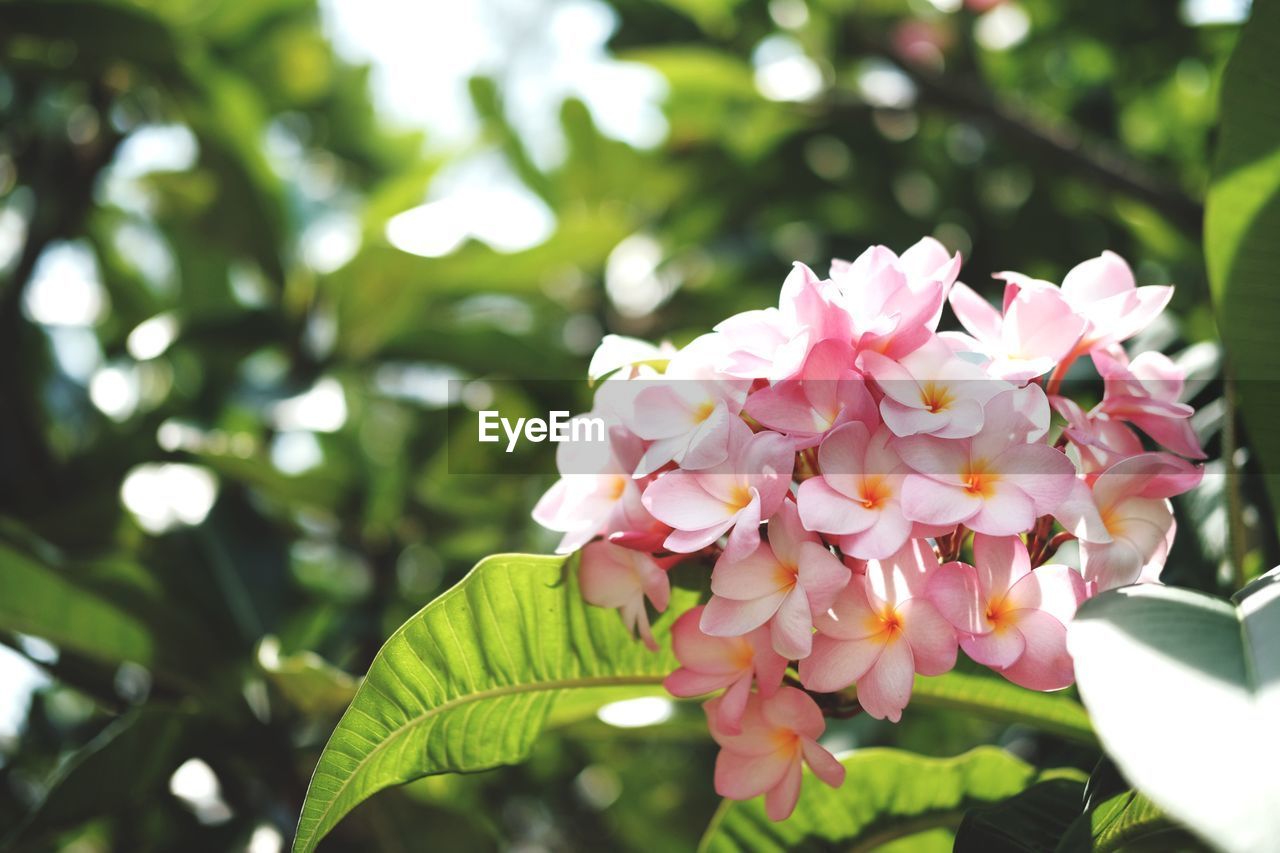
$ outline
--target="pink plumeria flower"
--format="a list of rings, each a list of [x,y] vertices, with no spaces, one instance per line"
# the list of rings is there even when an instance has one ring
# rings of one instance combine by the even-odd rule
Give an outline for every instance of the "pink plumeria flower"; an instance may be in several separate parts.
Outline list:
[[[628,629],[639,634],[646,646],[653,650],[658,648],[653,636],[645,607],[646,597],[658,612],[664,612],[669,604],[670,586],[667,574],[650,555],[602,541],[588,544],[582,552],[579,576],[583,598],[589,603],[599,606],[619,609],[622,618]]]
[[[728,560],[744,559],[760,542],[759,527],[763,519],[775,513],[789,489],[795,455],[790,441],[778,433],[764,432],[755,435],[742,420],[735,418],[729,424],[728,457],[721,465],[702,471],[673,470],[659,476],[644,492],[641,502],[655,518],[674,529],[664,542],[666,548],[679,553],[691,553],[712,544],[723,535],[729,534],[724,554]]]
[[[1137,287],[1131,268],[1120,256],[1110,251],[1104,251],[1100,256],[1083,262],[1070,270],[1062,282],[1061,291],[1074,312],[1086,318],[1087,326],[1076,351],[1085,352],[1119,343],[1130,338],[1147,327],[1164,308],[1172,297],[1173,286],[1151,286]]]
[[[845,779],[845,769],[817,740],[825,730],[825,720],[814,699],[794,687],[782,687],[770,696],[751,694],[741,721],[740,732],[729,731],[720,726],[722,698],[712,699],[704,705],[712,736],[721,748],[715,766],[715,789],[720,796],[737,800],[746,800],[764,794],[767,816],[774,821],[784,820],[793,812],[801,791],[803,763],[807,763],[819,779],[833,787],[839,787]]]
[[[828,609],[841,589],[849,582],[850,571],[822,542],[819,536],[803,528],[795,504],[785,499],[768,523],[768,542],[761,542],[751,554],[740,560],[729,560],[722,556],[717,562],[711,578],[712,595],[701,617],[701,629],[708,634],[721,637],[740,636],[767,623],[774,651],[788,660],[806,657],[811,649],[814,617]]]
[[[956,662],[957,642],[955,631],[924,594],[929,577],[939,570],[937,558],[927,540],[912,540],[888,560],[868,561],[865,575],[857,575],[840,594],[829,612],[815,621],[818,632],[811,655],[799,663],[799,676],[807,689],[833,693],[856,682],[858,702],[870,716],[897,722],[910,699],[915,674],[939,675],[950,670]]]
[[[914,472],[903,481],[901,503],[906,518],[928,524],[945,526],[963,524],[973,530],[994,535],[1012,535],[1030,529],[1036,518],[1052,513],[1073,488],[1075,467],[1062,451],[1036,441],[1043,435],[1048,418],[1048,403],[1038,386],[1030,385],[1025,388],[999,393],[985,406],[983,430],[971,438],[946,441],[930,436],[914,436],[897,439],[893,446]]]
[[[848,341],[851,331],[848,316],[832,304],[836,291],[829,281],[821,279],[804,264],[796,263],[782,286],[778,307],[740,313],[723,321],[715,327],[724,355],[717,364],[717,368],[730,376],[778,381],[792,377],[800,370],[812,348],[820,341],[829,339]]]
[[[1191,426],[1190,418],[1194,411],[1192,407],[1180,401],[1186,374],[1164,355],[1153,351],[1145,352],[1130,361],[1120,347],[1106,350],[1097,349],[1091,354],[1095,365],[1105,382],[1104,400],[1092,413],[1113,420],[1127,420],[1169,450],[1191,459],[1207,459]]]
[[[773,650],[768,629],[758,628],[736,637],[716,637],[705,633],[698,627],[704,608],[700,605],[682,614],[672,627],[673,650],[681,665],[664,680],[664,686],[673,696],[694,697],[725,689],[717,706],[718,714],[717,724],[723,731],[736,734],[741,732],[741,724],[754,680],[762,696],[771,696],[782,683],[788,661]]]
[[[1065,688],[1074,681],[1073,665],[1066,649],[1066,628],[1086,594],[1085,583],[1075,571],[1064,565],[1043,565],[1032,571],[1027,550],[1020,537],[994,537],[978,534],[974,538],[975,565],[949,563],[929,579],[928,595],[943,615],[958,631],[960,645],[972,659],[997,671],[1012,682],[1034,690],[1048,691]]]
[[[757,390],[748,397],[744,412],[766,428],[788,435],[798,451],[817,445],[825,434],[841,424],[857,419],[871,424],[877,420],[877,408],[865,381],[853,367],[855,357],[852,347],[846,342],[830,339],[819,342],[813,349],[796,377]]]
[[[607,535],[622,540],[635,548],[658,547],[671,529],[656,521],[641,502],[642,490],[647,483],[633,479],[632,471],[643,450],[643,442],[622,428],[615,427],[609,430],[609,441],[603,445],[597,442],[565,442],[557,445],[557,464],[563,476],[540,498],[533,511],[533,518],[545,528],[565,533],[555,552],[565,554],[574,552],[598,535]]]
[[[958,319],[973,338],[974,346],[990,358],[986,371],[994,377],[1020,383],[1050,372],[1075,349],[1086,327],[1086,319],[1072,312],[1071,306],[1057,288],[1045,283],[1030,287],[1031,280],[1024,279],[1025,286],[1014,290],[1011,299],[1007,288],[1003,316],[982,297],[961,282],[951,288],[949,302]]]
[[[913,526],[902,512],[901,491],[908,470],[892,446],[893,434],[883,426],[871,432],[864,423],[855,421],[838,428],[825,438],[818,451],[820,475],[805,480],[796,492],[800,518],[807,529],[832,535],[843,553],[861,559],[875,559],[888,557],[898,551],[911,535]]]
[[[634,434],[650,443],[636,465],[635,476],[645,477],[673,461],[685,469],[705,469],[721,463],[727,458],[729,425],[738,415],[746,398],[748,381],[720,379],[707,364],[712,358],[710,336],[702,336],[673,356],[662,377],[630,383],[627,387],[634,390],[633,403],[623,417],[624,423]]]
[[[1123,422],[1090,412],[1086,413],[1075,401],[1065,397],[1055,395],[1050,398],[1051,407],[1067,421],[1062,431],[1070,442],[1084,473],[1095,473],[1120,460],[1143,452],[1142,442],[1135,432]]]
[[[1144,453],[1118,462],[1095,477],[1092,486],[1092,505],[1085,510],[1096,510],[1105,535],[1099,536],[1081,535],[1081,565],[1085,580],[1104,590],[1139,582],[1157,581],[1177,529],[1169,497],[1189,491],[1200,482],[1204,470],[1174,455],[1165,453]],[[1075,520],[1063,518],[1065,525]]]
[[[1007,383],[993,381],[980,366],[959,356],[943,338],[934,337],[912,352],[896,361],[874,352],[864,352],[858,363],[884,393],[878,409],[884,422],[896,436],[926,434],[944,438],[965,438],[976,434],[982,427],[984,404],[997,393],[1010,387]]]
[[[892,358],[899,358],[919,347],[932,336],[940,318],[942,307],[959,271],[961,259],[959,254],[949,255],[939,241],[925,237],[899,256],[884,246],[872,246],[852,262],[832,261],[831,280],[838,292],[836,300],[851,320],[851,342],[858,351],[876,351]]]

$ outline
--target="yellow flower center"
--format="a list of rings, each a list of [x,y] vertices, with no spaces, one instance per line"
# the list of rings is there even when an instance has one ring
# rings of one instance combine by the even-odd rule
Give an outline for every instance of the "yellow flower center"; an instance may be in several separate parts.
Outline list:
[[[924,407],[934,414],[947,409],[956,399],[949,386],[926,381],[920,386],[921,400]]]
[[[964,476],[964,488],[969,494],[984,498],[990,498],[994,493],[996,484],[1000,481],[999,475],[985,470],[985,463],[981,461],[974,461]]]
[[[892,492],[884,476],[878,475],[865,475],[862,479],[862,485],[860,493],[861,503],[864,508],[872,510],[879,508],[892,497]]]

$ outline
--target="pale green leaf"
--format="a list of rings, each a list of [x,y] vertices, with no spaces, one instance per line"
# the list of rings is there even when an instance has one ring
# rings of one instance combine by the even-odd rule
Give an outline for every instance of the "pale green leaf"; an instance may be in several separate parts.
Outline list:
[[[1280,759],[1280,742],[1275,725],[1280,713],[1280,569],[1276,569],[1242,591],[1236,604],[1194,591],[1155,585],[1142,585],[1106,592],[1083,605],[1069,629],[1068,645],[1075,662],[1078,685],[1101,741],[1126,778],[1160,807],[1217,846],[1228,851],[1259,851],[1280,835],[1280,782],[1273,771]]]

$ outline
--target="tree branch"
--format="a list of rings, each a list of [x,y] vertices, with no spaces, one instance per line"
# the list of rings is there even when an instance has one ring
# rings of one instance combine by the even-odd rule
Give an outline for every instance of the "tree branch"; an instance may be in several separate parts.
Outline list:
[[[1050,122],[1002,101],[978,81],[936,71],[898,59],[887,50],[854,35],[855,43],[865,55],[881,58],[900,68],[916,86],[921,104],[964,116],[991,127],[997,136],[1100,188],[1130,197],[1149,206],[1186,235],[1198,242],[1202,236],[1203,204],[1109,142],[1088,139],[1080,129],[1061,121]]]

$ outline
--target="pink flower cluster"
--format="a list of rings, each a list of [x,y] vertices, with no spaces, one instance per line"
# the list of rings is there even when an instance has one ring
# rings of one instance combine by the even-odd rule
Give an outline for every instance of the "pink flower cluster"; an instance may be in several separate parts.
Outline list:
[[[826,711],[855,707],[876,718],[898,721],[918,675],[937,676],[953,668],[959,650],[1013,682],[1034,690],[1060,690],[1074,681],[1064,636],[1079,603],[1099,590],[1158,579],[1175,531],[1169,498],[1198,484],[1203,455],[1180,397],[1184,377],[1170,360],[1152,351],[1130,357],[1122,346],[1165,308],[1172,287],[1137,287],[1127,263],[1110,252],[1074,267],[1060,285],[1008,272],[1000,309],[957,281],[961,260],[927,237],[899,256],[878,245],[851,262],[835,261],[825,279],[798,263],[783,285],[778,307],[736,314],[681,349],[610,335],[592,358],[591,379],[600,381],[592,414],[610,426],[608,444],[560,446],[561,478],[538,503],[533,517],[562,534],[561,553],[582,549],[580,585],[589,603],[619,608],[626,623],[653,647],[647,604],[660,613],[669,603],[668,569],[685,558],[712,562],[709,599],[674,622],[672,643],[680,666],[665,682],[676,697],[720,694],[706,703],[709,726],[721,750],[714,777],[718,793],[736,799],[764,794],[770,817],[784,819],[796,804],[804,762],[828,785],[842,782],[843,767],[819,743]],[[1082,356],[1090,357],[1106,391],[1089,411],[1060,393],[1067,370]],[[1050,563],[1063,543],[1078,539],[1078,566]],[[965,331],[937,331],[947,304]]]

